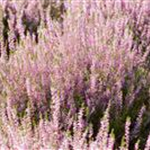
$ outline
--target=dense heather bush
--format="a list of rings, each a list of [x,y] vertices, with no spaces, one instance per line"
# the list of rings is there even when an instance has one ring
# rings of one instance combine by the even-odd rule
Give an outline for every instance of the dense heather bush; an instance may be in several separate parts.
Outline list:
[[[58,149],[67,150],[78,149],[93,150],[97,149],[104,150],[119,149],[123,150],[132,149],[150,149],[150,101],[150,71],[149,67],[150,63],[150,35],[149,31],[150,23],[149,17],[150,13],[149,0],[137,0],[133,1],[119,0],[91,1],[93,0],[81,1],[70,0],[54,1],[39,0],[25,1],[7,1],[1,1],[0,14],[1,21],[0,26],[0,48],[1,52],[0,65],[0,107],[1,111],[0,116],[0,149],[21,149],[25,150],[30,149]]]

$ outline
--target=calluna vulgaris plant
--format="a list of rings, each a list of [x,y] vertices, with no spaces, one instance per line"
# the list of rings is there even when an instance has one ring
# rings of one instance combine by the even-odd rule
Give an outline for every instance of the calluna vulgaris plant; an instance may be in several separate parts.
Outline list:
[[[1,0],[0,5],[0,104],[0,149],[25,150],[48,149],[52,150],[56,149],[65,150],[112,150],[117,149],[124,150],[133,149],[137,150],[141,149],[150,150],[150,56],[150,2],[147,0],[85,0],[81,1],[71,0],[47,1],[49,0],[34,0],[30,1],[22,0]]]

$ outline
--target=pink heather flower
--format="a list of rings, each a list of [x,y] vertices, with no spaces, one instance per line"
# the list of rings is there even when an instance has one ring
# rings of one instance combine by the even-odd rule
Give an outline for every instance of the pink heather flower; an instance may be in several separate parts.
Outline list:
[[[126,149],[129,149],[130,135],[130,127],[131,123],[130,118],[127,118],[125,126],[125,143],[126,147],[125,145]]]
[[[138,136],[139,132],[140,132],[140,128],[143,120],[143,115],[146,110],[146,106],[142,106],[142,109],[141,107],[140,111],[136,120],[136,123],[134,128],[132,132],[131,133],[131,139],[137,136]]]
[[[147,141],[146,140],[146,145],[144,150],[149,150],[150,148],[150,136],[149,134]]]
[[[31,85],[30,80],[28,77],[26,80],[26,87],[28,96],[31,97],[32,93]]]
[[[108,136],[109,128],[109,111],[111,106],[111,102],[109,102],[108,106],[105,112],[104,116],[101,121],[100,124],[101,122],[101,128],[100,126],[99,132],[96,138],[96,142],[97,142],[99,148],[102,149],[107,149]]]

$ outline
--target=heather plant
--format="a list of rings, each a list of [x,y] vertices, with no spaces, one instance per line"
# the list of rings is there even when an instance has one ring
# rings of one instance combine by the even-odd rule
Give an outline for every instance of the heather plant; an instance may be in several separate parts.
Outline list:
[[[38,34],[37,32],[39,24],[40,26],[40,21],[41,17],[40,15],[38,3],[35,1],[31,1],[30,3],[28,2],[25,6],[24,11],[23,9],[22,20],[22,24],[25,26],[24,29],[25,27],[24,32],[26,36],[27,34],[27,30],[32,38],[33,34],[35,35],[35,41],[38,42]]]
[[[114,1],[115,0],[97,1],[82,1],[66,0],[59,2],[38,1],[32,0],[31,2],[25,1],[11,1],[1,2],[3,20],[1,38],[1,46],[2,56],[0,59],[0,103],[1,110],[0,123],[0,137],[1,141],[0,146],[3,149],[100,149],[104,150],[117,149],[149,149],[149,127],[150,123],[149,118],[150,109],[149,98],[150,77],[149,68],[149,25],[149,2],[146,0],[138,0],[129,2],[124,0]],[[5,60],[3,56],[6,52],[9,59]]]

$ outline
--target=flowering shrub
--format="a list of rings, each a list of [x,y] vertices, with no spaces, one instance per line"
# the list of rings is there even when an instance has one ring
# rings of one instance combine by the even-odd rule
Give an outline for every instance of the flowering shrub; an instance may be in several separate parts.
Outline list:
[[[0,148],[3,149],[66,149],[90,149],[112,150],[115,149],[149,149],[149,131],[150,97],[149,93],[150,81],[149,64],[150,66],[150,36],[149,29],[150,25],[149,18],[150,9],[148,0],[127,1],[123,0],[87,1],[63,0],[59,2],[47,3],[47,1],[17,1],[2,1],[0,9],[2,17],[0,30],[1,38],[0,44],[1,48],[0,69],[0,106],[1,110],[0,117]]]

